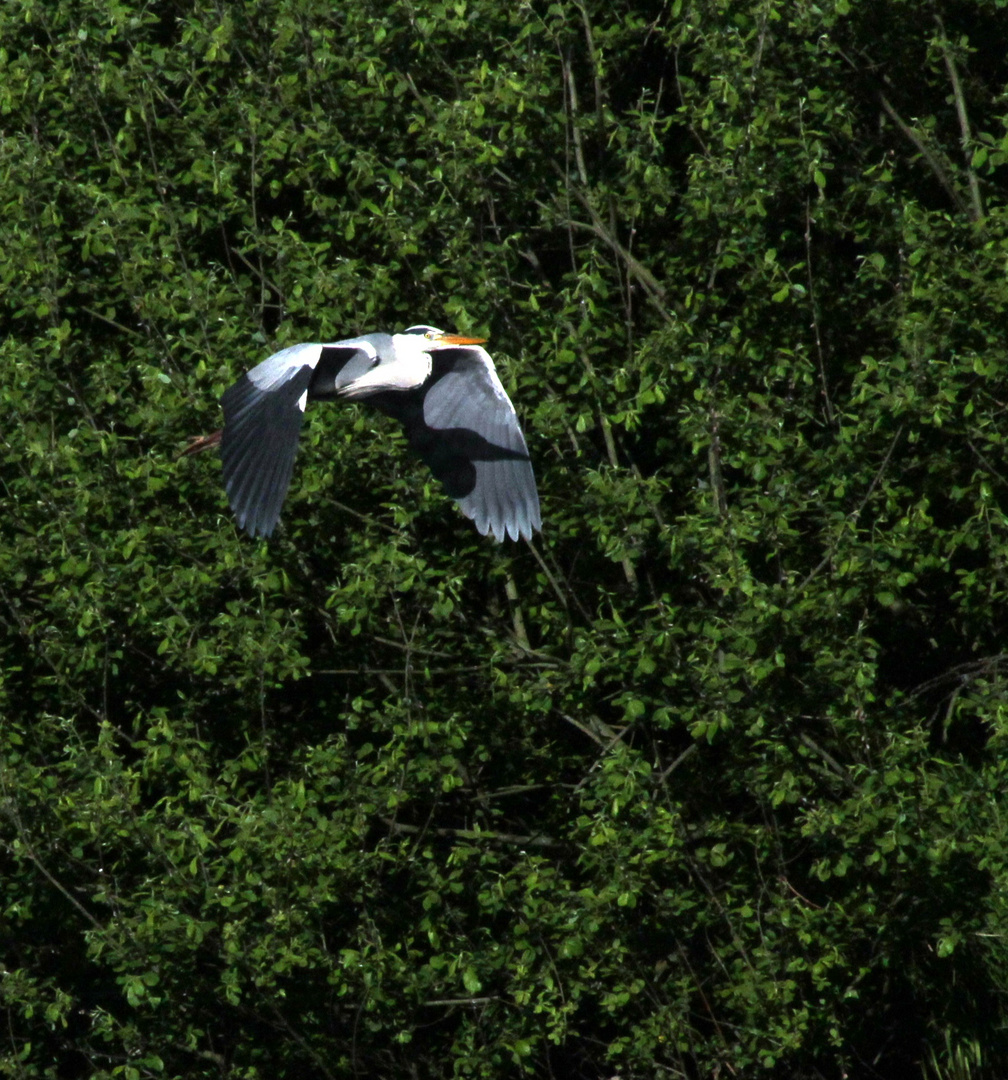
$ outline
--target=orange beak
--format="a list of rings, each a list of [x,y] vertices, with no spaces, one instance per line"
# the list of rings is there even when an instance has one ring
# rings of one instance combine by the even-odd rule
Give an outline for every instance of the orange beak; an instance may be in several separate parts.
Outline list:
[[[474,337],[468,337],[455,334],[449,334],[447,333],[440,336],[439,340],[447,344],[458,345],[471,345],[484,343],[489,339]]]

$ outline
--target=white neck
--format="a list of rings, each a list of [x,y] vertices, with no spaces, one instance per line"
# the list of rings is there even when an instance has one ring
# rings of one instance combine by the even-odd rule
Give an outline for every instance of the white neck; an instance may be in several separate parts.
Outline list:
[[[392,336],[393,346],[393,356],[389,359],[383,359],[375,366],[357,378],[342,391],[342,395],[348,399],[365,398],[383,391],[402,391],[419,387],[430,376],[432,369],[431,356],[425,347],[427,343],[423,337],[413,334],[397,334]]]

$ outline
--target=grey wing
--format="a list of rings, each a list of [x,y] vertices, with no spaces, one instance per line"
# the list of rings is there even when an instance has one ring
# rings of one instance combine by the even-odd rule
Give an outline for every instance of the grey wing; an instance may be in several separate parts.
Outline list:
[[[506,537],[531,539],[534,531],[541,531],[540,505],[534,476],[526,444],[513,406],[498,377],[491,359],[483,348],[469,347],[457,351],[452,369],[432,384],[423,399],[423,420],[436,436],[438,430],[452,433],[448,438],[453,447],[464,451],[475,473],[470,490],[455,495],[461,509],[483,535],[491,533],[498,542]],[[476,437],[457,438],[463,431]]]
[[[239,526],[252,535],[270,536],[277,522],[290,481],[310,382],[322,348],[318,345],[298,345],[275,354],[243,376],[223,394],[221,400],[225,421],[220,443],[224,484]]]

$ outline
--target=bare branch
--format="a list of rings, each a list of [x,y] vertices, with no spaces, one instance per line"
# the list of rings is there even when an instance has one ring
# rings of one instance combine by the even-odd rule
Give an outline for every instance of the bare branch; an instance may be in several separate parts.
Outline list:
[[[575,718],[565,713],[559,712],[561,718],[586,736],[600,747],[605,747],[605,741],[591,729],[588,725],[584,724]]]
[[[9,796],[6,783],[3,778],[3,772],[0,770],[0,780],[6,805],[0,807],[0,811],[13,824],[16,829],[21,850],[51,886],[57,890],[85,919],[93,928],[100,931],[104,929],[102,925],[80,901],[49,871],[35,851],[20,816],[14,808],[13,800]],[[12,854],[18,854],[15,849],[7,847]]]
[[[711,441],[708,450],[708,462],[711,487],[714,494],[717,513],[720,518],[724,518],[727,513],[727,501],[721,466],[721,446],[719,428],[719,416],[712,406],[709,414],[710,424]]]
[[[475,829],[421,827],[399,822],[387,817],[379,818],[394,834],[413,835],[426,834],[448,839],[495,842],[511,846],[549,848],[559,849],[564,846],[552,838],[535,835],[522,835],[489,830]]]
[[[924,142],[911,126],[907,124],[897,112],[885,95],[880,93],[879,97],[882,107],[903,135],[913,144],[956,206],[961,212],[968,213],[968,209],[948,170],[938,156]]]
[[[853,790],[857,790],[857,786],[850,778],[847,773],[831,754],[822,747],[806,733],[802,732],[799,736],[799,741],[810,750],[819,755],[833,773],[837,777]]]
[[[508,574],[505,586],[505,593],[510,604],[515,635],[518,644],[524,651],[531,651],[530,643],[528,638],[520,605],[517,588],[512,576]]]
[[[570,123],[570,128],[574,146],[575,160],[579,178],[582,184],[587,184],[587,172],[585,163],[579,118],[577,93],[569,62],[566,57],[562,57],[563,70]]]
[[[141,336],[140,332],[104,315],[85,305],[81,305],[80,310],[97,320],[101,321],[114,328],[121,331],[132,335]]]
[[[503,1002],[507,1004],[514,1004],[506,999],[496,996],[474,996],[476,997],[433,999],[419,1003],[424,1007],[469,1007],[482,1006],[494,1002]]]
[[[587,50],[593,74],[596,112],[601,132],[601,126],[604,116],[601,76],[591,23],[586,7],[581,2],[577,6],[582,18],[585,34]]]
[[[673,321],[672,316],[661,306],[666,299],[667,294],[665,289],[648,269],[627,250],[609,228],[601,219],[588,199],[579,191],[572,189],[574,196],[589,214],[590,222],[570,221],[573,227],[591,231],[608,244],[617,255],[626,265],[628,273],[644,287],[650,298],[654,300],[667,321]],[[555,168],[562,174],[562,170],[554,164]]]
[[[831,425],[834,421],[834,414],[826,376],[824,353],[819,323],[812,266],[811,243],[811,223],[810,200],[806,196],[805,213],[805,231],[804,238],[805,244],[808,291],[821,385],[821,390],[825,405],[827,420]]]
[[[943,23],[939,15],[935,14],[935,19],[940,32],[940,45],[952,87],[961,134],[961,143],[965,161],[971,201],[970,208],[970,219],[976,222],[983,220],[984,214],[977,175],[972,166],[972,152],[970,146],[972,139],[965,100],[952,51],[945,32]]]
[[[658,777],[658,782],[664,784],[672,773],[697,752],[698,748],[698,744],[692,743],[684,749]]]
[[[856,523],[885,472],[897,444],[902,434],[904,425],[900,425],[892,440],[884,458],[861,502],[856,509],[849,514],[846,520],[850,523]],[[829,562],[833,556],[835,549],[835,544],[798,586],[796,594],[803,592],[808,585],[822,570]]]

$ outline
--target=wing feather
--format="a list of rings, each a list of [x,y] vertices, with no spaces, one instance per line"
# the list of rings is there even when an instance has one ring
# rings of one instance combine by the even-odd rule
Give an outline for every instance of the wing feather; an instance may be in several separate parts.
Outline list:
[[[466,458],[474,470],[467,491],[451,491],[463,512],[473,520],[481,534],[492,533],[496,539],[530,537],[542,527],[537,490],[525,440],[511,402],[498,377],[490,356],[479,346],[446,350],[450,368],[432,381],[423,398],[423,419],[429,441],[443,445],[422,453],[437,476],[439,458]]]
[[[334,396],[342,374],[349,378],[373,364],[377,350],[368,338],[352,338],[329,344],[300,344],[281,350],[254,367],[226,391],[221,399],[225,420],[221,441],[222,468],[225,487],[239,526],[253,536],[270,536],[275,528],[290,483],[306,399]]]
[[[267,529],[272,530],[278,520],[290,481],[293,463],[293,455],[289,464],[279,456],[273,460],[271,467],[259,478],[253,505],[258,508],[257,520],[246,524],[263,531]]]
[[[294,360],[302,358],[307,347],[300,346],[276,355],[240,379],[223,394],[222,400],[225,422],[221,440],[222,471],[229,502],[240,526],[251,535],[270,536],[275,526],[291,478],[303,414],[299,401],[308,389],[313,370],[313,365],[286,366],[282,375],[277,366],[265,367],[286,353]]]
[[[273,354],[249,371],[245,376],[258,391],[270,392],[281,387],[306,367],[313,369],[317,365],[323,345],[315,343],[293,345]]]

